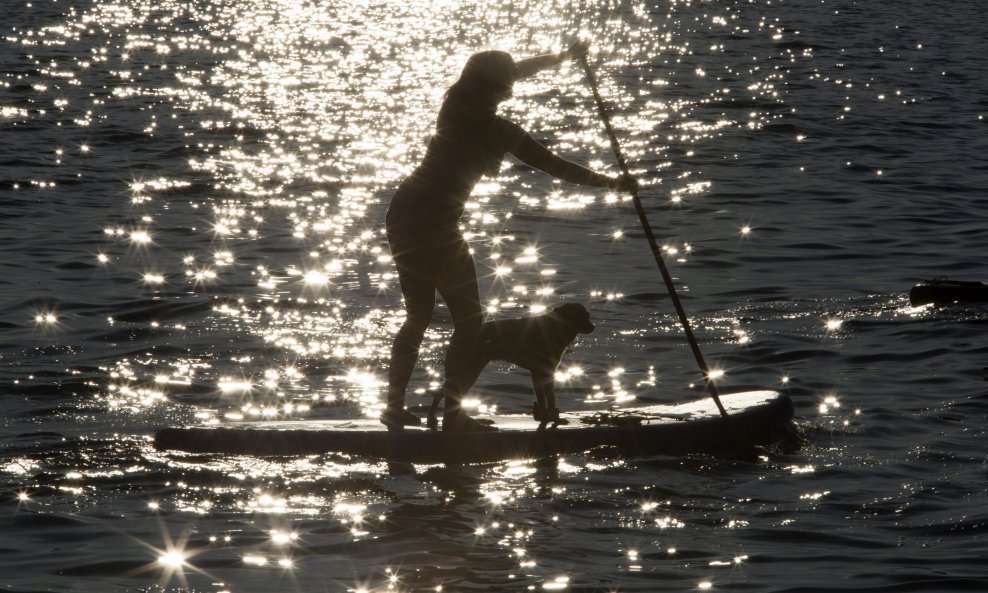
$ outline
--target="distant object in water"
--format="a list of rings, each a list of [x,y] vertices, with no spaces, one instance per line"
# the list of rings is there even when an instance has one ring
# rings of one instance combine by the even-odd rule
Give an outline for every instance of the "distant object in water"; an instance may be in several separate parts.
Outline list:
[[[940,277],[931,281],[918,284],[910,290],[910,302],[912,306],[918,306],[930,304],[948,304],[956,302],[978,302],[983,303],[988,302],[988,285],[982,282],[949,280],[945,277]]]

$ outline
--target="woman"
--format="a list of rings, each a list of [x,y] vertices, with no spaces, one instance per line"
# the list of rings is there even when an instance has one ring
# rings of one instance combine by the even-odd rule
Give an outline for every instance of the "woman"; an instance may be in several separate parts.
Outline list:
[[[380,421],[393,430],[421,423],[420,419],[404,409],[404,395],[418,356],[419,348],[434,311],[437,290],[447,306],[455,325],[445,360],[445,407],[443,431],[483,430],[487,427],[463,414],[457,373],[469,355],[483,320],[476,271],[470,249],[457,225],[471,191],[482,176],[498,174],[505,153],[510,152],[525,163],[562,180],[586,186],[619,190],[635,189],[634,179],[608,177],[556,156],[517,125],[495,114],[499,104],[512,96],[513,82],[568,59],[585,55],[589,45],[579,41],[564,52],[533,57],[516,63],[506,52],[487,51],[471,55],[458,81],[448,89],[437,118],[437,129],[418,168],[402,182],[393,197],[386,218],[387,234],[405,303],[406,318],[394,342],[390,357],[388,403]]]

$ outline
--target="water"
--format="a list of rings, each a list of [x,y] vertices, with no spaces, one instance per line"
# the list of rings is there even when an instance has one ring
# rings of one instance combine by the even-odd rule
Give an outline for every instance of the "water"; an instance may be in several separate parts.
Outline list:
[[[0,583],[5,591],[774,591],[988,591],[985,429],[988,411],[984,305],[909,308],[908,287],[935,276],[982,280],[988,275],[986,29],[978,2],[866,2],[449,2],[74,2],[4,2],[0,80],[0,246],[0,361],[4,413],[0,423]],[[332,418],[375,414],[381,403],[386,352],[403,314],[381,227],[389,193],[420,158],[442,93],[472,51],[493,46],[521,55],[562,47],[579,30],[594,38],[593,63],[623,144],[646,185],[642,195],[708,359],[725,373],[723,389],[774,388],[792,395],[807,443],[799,452],[752,462],[699,457],[622,459],[601,451],[552,460],[473,467],[405,467],[331,455],[296,459],[259,459],[157,452],[148,441],[156,428],[245,417]],[[699,378],[631,208],[621,196],[559,184],[509,161],[498,178],[479,186],[466,220],[491,315],[523,315],[570,299],[587,303],[599,328],[569,353],[561,399],[572,409],[698,397]],[[617,171],[588,89],[574,63],[520,84],[502,112],[569,157]],[[520,412],[531,406],[523,372],[495,365],[480,379],[475,405]],[[438,380],[449,323],[442,314],[427,337],[409,403],[426,403],[423,391]]]

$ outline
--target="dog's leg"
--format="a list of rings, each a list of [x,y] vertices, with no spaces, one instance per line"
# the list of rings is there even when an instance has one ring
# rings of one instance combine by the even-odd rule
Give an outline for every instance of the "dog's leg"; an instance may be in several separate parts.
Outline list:
[[[547,415],[546,421],[552,421],[552,427],[554,428],[560,425],[568,424],[568,421],[560,418],[560,411],[557,406],[554,389],[554,381],[549,381],[544,387],[544,395]]]
[[[551,376],[548,377],[541,373],[533,371],[532,376],[533,389],[535,397],[535,401],[533,409],[533,415],[534,419],[540,422],[538,429],[543,430],[547,425],[549,418],[549,408],[547,404],[547,387],[551,388],[553,380]]]

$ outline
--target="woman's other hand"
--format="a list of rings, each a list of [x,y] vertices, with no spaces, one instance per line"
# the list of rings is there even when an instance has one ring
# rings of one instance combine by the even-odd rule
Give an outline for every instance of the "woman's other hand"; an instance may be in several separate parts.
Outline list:
[[[571,44],[569,48],[565,50],[564,54],[567,57],[575,59],[579,59],[584,57],[589,53],[590,43],[588,40],[577,40]]]

